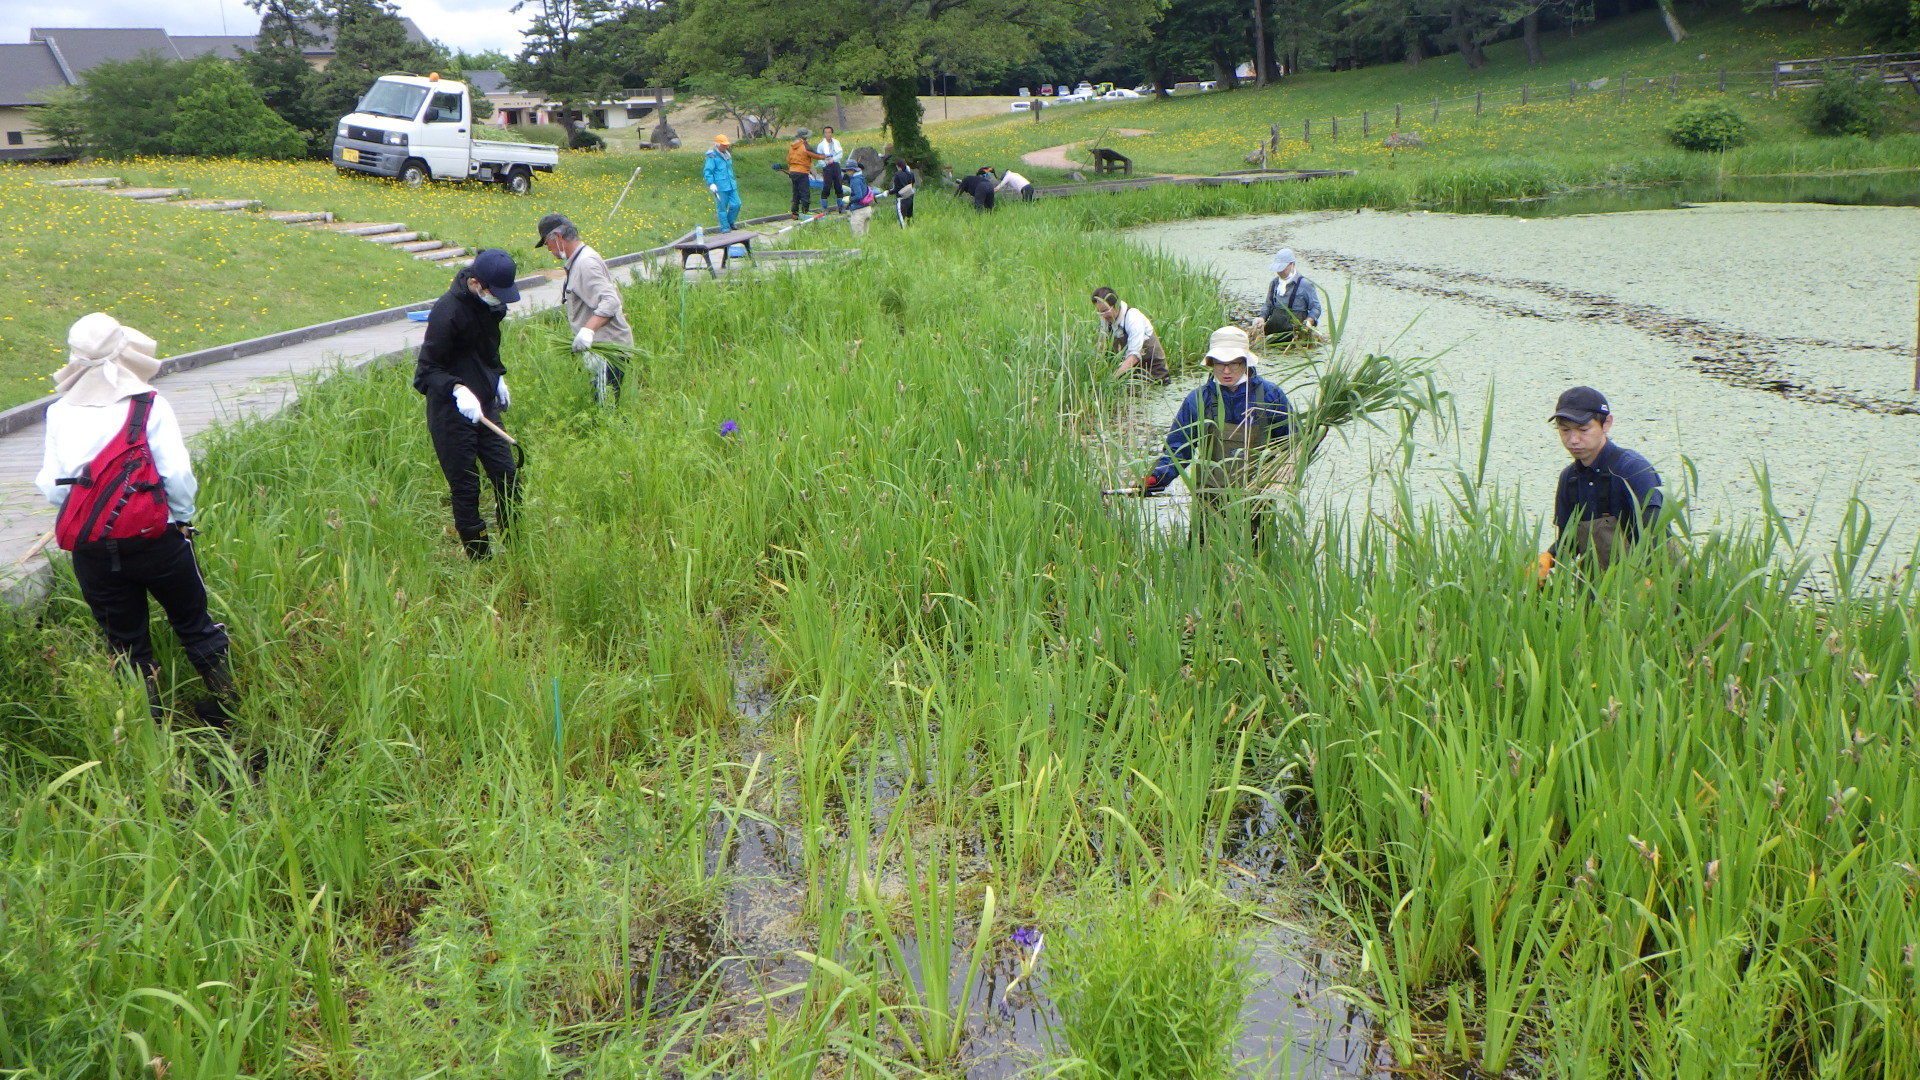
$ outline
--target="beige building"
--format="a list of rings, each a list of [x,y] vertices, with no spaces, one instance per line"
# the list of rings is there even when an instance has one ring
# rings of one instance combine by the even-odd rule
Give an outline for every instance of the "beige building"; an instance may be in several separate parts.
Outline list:
[[[514,89],[503,72],[495,70],[463,71],[463,77],[474,93],[484,97],[494,106],[494,114],[487,122],[502,127],[558,123],[559,105],[539,95]],[[581,121],[589,128],[618,129],[652,122],[660,107],[673,103],[674,97],[671,88],[625,89],[619,98],[593,104],[582,109]]]

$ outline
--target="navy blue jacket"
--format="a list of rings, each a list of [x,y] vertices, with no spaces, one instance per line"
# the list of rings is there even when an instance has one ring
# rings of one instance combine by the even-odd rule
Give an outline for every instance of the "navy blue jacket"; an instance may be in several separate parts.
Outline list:
[[[1289,433],[1290,402],[1281,387],[1252,373],[1246,380],[1231,390],[1224,389],[1212,379],[1190,393],[1179,408],[1166,438],[1168,452],[1160,458],[1153,471],[1157,487],[1167,485],[1182,468],[1191,464],[1197,443],[1207,431],[1206,425],[1219,420],[1227,425],[1243,423],[1251,406],[1254,420],[1272,426],[1267,436],[1273,440]]]
[[[501,325],[507,307],[491,308],[469,290],[470,268],[459,270],[447,292],[437,299],[431,310],[424,338],[417,354],[414,388],[434,402],[447,403],[456,385],[465,385],[484,406],[495,401],[497,382],[506,370],[500,356]]]
[[[1616,517],[1618,534],[1625,539],[1637,538],[1642,528],[1654,523],[1664,502],[1660,476],[1643,455],[1609,441],[1596,457],[1591,467],[1574,460],[1560,475],[1555,497],[1555,524],[1563,539],[1570,524],[1609,515]]]

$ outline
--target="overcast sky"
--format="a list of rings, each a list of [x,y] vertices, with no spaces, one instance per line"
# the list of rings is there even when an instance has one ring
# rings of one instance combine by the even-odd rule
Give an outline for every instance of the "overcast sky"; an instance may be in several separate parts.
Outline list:
[[[85,27],[157,27],[177,35],[253,35],[258,29],[258,18],[241,0],[68,0],[58,5],[31,4],[22,0],[0,1],[0,43],[24,43],[32,26]],[[520,31],[528,24],[530,12],[512,13],[512,0],[399,0],[400,14],[413,18],[427,36],[467,52],[495,48],[511,55],[519,51]]]

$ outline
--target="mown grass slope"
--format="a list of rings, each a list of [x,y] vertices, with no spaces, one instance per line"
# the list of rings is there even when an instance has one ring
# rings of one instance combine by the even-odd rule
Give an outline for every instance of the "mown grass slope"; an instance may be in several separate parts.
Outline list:
[[[1717,93],[1719,71],[1729,71],[1735,106],[1755,122],[1757,142],[1805,139],[1800,123],[1804,93],[1786,93],[1775,99],[1750,83],[1754,73],[1769,71],[1775,60],[1871,52],[1859,34],[1800,12],[1716,10],[1688,16],[1689,40],[1675,45],[1652,10],[1546,39],[1546,64],[1530,67],[1518,40],[1491,46],[1486,67],[1472,72],[1452,53],[1415,66],[1388,65],[1341,73],[1312,72],[1289,77],[1268,87],[1132,102],[1086,104],[1045,110],[1037,123],[1028,115],[930,125],[930,134],[957,169],[1010,164],[1023,151],[1100,138],[1111,129],[1145,129],[1155,134],[1106,141],[1148,172],[1209,174],[1248,167],[1243,157],[1277,125],[1282,139],[1273,167],[1399,169],[1445,168],[1511,156],[1626,159],[1667,149],[1658,132],[1675,106],[1666,89],[1635,85],[1623,106],[1616,95],[1621,80],[1683,75],[1683,97]],[[1504,105],[1475,119],[1472,103],[1451,100],[1516,90],[1531,85],[1534,103],[1525,109]],[[1393,125],[1395,104],[1404,105],[1402,128],[1421,132],[1427,148],[1391,155],[1379,144]],[[1302,145],[1303,121],[1312,120],[1318,137],[1310,149]],[[1891,97],[1911,116],[1913,95],[1903,89]],[[1438,124],[1430,118],[1433,98],[1448,99]],[[1361,113],[1372,112],[1373,136],[1361,137]],[[1340,140],[1330,141],[1329,117],[1341,119]],[[1570,79],[1583,85],[1570,107],[1567,94]],[[1584,87],[1602,78],[1610,82],[1598,90]]]

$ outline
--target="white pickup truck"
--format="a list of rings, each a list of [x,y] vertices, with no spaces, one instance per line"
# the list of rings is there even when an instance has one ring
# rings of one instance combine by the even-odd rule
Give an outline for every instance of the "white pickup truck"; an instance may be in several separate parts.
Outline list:
[[[335,167],[398,179],[414,187],[430,180],[497,182],[515,195],[531,193],[533,171],[551,172],[558,163],[558,149],[544,145],[474,139],[470,90],[465,83],[432,76],[390,75],[377,79],[350,113],[339,120],[331,158]]]

